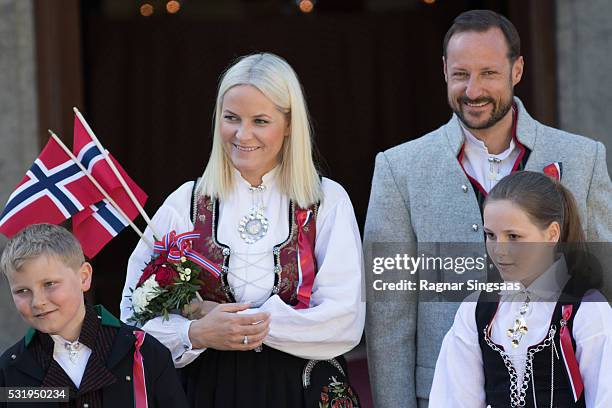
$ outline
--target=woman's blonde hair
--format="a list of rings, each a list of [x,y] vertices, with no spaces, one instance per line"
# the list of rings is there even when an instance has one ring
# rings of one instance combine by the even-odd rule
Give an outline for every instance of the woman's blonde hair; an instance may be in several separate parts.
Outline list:
[[[280,155],[278,178],[280,190],[301,207],[305,208],[322,200],[321,182],[312,157],[311,127],[305,100],[300,83],[295,72],[285,60],[271,53],[261,53],[241,57],[225,71],[220,81],[214,114],[212,151],[198,188],[199,194],[217,198],[226,198],[232,190],[234,179],[231,160],[223,146],[220,133],[223,99],[226,92],[234,86],[249,85],[256,88],[275,104],[278,110],[285,114],[290,126],[290,134],[284,140]]]

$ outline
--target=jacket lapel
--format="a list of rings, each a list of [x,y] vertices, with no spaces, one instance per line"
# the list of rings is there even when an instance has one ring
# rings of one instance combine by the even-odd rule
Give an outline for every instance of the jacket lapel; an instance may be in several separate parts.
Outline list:
[[[109,387],[104,388],[103,393],[104,408],[116,408],[124,406],[129,406],[133,407],[134,402],[133,378],[132,365],[133,359],[128,355],[133,348],[136,339],[131,330],[127,328],[123,325],[116,335],[112,350],[107,361],[107,367],[118,380]]]
[[[125,327],[127,326],[124,326],[117,332],[114,343],[109,356],[106,366],[110,370],[120,362],[133,347],[136,339],[132,332]]]
[[[460,126],[459,119],[456,114],[453,114],[450,120],[444,127],[449,146],[451,150],[453,156],[456,158],[459,154],[464,142],[464,136]]]
[[[21,351],[17,354],[15,359],[11,364],[18,370],[35,380],[37,384],[41,384],[45,376],[44,370],[35,360],[29,351],[24,347],[22,347]]]
[[[516,135],[519,142],[533,152],[536,141],[538,123],[529,115],[520,99],[515,96],[514,100],[518,110],[518,121],[516,131]]]

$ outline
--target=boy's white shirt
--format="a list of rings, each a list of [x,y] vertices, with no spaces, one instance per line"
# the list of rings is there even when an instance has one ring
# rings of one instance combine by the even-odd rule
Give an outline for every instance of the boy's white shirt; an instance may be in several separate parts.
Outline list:
[[[64,371],[68,375],[78,389],[79,387],[90,356],[91,356],[92,350],[84,344],[80,343],[78,358],[74,362],[70,360],[69,352],[64,345],[69,342],[59,335],[50,335],[54,342],[53,357]]]
[[[492,325],[491,340],[495,343],[503,346],[510,357],[517,372],[519,379],[523,378],[528,347],[538,343],[547,336],[551,319],[559,294],[569,278],[564,261],[558,261],[527,288],[517,293],[502,293],[502,299]],[[437,362],[429,402],[429,408],[444,407],[473,408],[486,407],[485,382],[482,356],[478,338],[475,315],[477,301],[466,302],[462,303],[457,312],[453,325],[445,337]],[[612,310],[607,302],[583,302],[575,315],[572,334],[576,344],[576,354],[584,387],[586,407],[612,407],[612,357]],[[537,299],[531,303],[531,310],[527,318],[528,331],[520,342],[518,348],[513,348],[506,334],[507,329],[513,327],[513,321],[526,296],[526,292],[530,294],[530,299]],[[526,398],[532,398],[530,385]]]

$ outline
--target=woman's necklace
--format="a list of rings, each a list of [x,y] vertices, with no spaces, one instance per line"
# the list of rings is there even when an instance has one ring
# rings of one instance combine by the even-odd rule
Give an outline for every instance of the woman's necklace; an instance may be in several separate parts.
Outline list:
[[[511,343],[513,348],[517,348],[519,344],[523,337],[528,331],[526,320],[527,315],[530,309],[530,299],[528,294],[514,319],[513,326],[507,330],[506,335],[511,339]]]
[[[253,244],[265,236],[268,229],[268,221],[264,214],[265,208],[263,204],[263,193],[266,187],[262,184],[256,187],[249,187],[249,191],[251,192],[252,204],[251,208],[248,214],[242,217],[238,225],[238,231],[242,239],[248,244]]]

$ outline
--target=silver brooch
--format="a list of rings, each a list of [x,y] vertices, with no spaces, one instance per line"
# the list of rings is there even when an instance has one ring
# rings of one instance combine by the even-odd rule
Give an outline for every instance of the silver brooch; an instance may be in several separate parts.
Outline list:
[[[65,342],[64,346],[65,348],[69,353],[69,357],[70,361],[74,364],[76,364],[79,357],[79,352],[81,348],[81,345],[78,340],[77,341],[70,343],[72,342]]]
[[[243,216],[238,225],[238,231],[242,239],[248,244],[253,244],[265,236],[268,229],[268,221],[263,212],[263,208],[259,206],[251,208],[251,209],[248,215]]]

